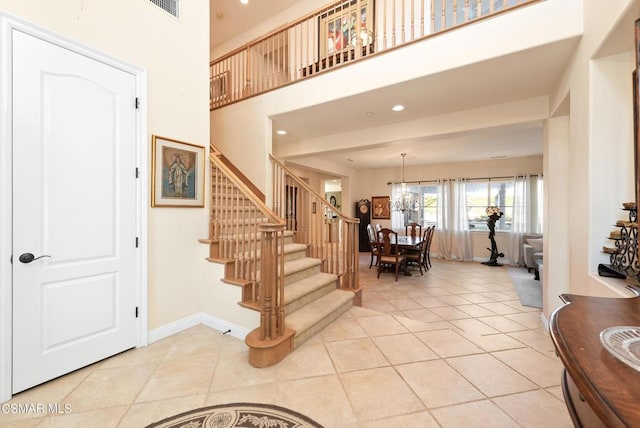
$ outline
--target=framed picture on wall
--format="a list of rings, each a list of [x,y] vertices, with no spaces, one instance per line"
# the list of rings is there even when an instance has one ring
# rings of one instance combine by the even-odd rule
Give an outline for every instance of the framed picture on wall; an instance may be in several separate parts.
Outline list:
[[[372,219],[390,219],[390,196],[372,196],[372,209],[371,211]]]
[[[324,58],[335,53],[350,49],[354,49],[358,44],[358,37],[363,45],[373,47],[374,27],[374,0],[345,0],[336,3],[331,7],[319,16],[319,57]]]
[[[204,168],[205,148],[200,146],[164,137],[152,135],[152,207],[204,207]]]

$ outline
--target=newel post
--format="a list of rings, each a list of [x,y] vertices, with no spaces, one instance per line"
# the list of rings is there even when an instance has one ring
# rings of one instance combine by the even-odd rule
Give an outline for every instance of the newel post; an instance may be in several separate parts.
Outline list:
[[[249,363],[255,367],[267,367],[275,364],[293,351],[295,331],[285,328],[284,297],[284,268],[284,223],[280,224],[263,223],[259,225],[258,230],[261,236],[260,275],[260,281],[258,295],[258,303],[260,307],[260,326],[248,334],[245,341],[249,348]]]

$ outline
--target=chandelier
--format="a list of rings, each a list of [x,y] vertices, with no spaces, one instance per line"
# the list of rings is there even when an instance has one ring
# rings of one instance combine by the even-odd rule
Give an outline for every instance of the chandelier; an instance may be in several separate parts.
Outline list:
[[[419,190],[408,184],[405,179],[405,157],[407,153],[401,153],[402,159],[402,181],[399,183],[392,183],[400,186],[395,186],[395,191],[390,202],[390,207],[391,211],[399,211],[405,213],[411,212],[411,211],[415,212],[419,211],[421,204]]]

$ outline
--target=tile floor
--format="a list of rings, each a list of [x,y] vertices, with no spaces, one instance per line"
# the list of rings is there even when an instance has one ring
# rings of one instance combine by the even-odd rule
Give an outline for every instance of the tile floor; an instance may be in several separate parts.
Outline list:
[[[18,414],[0,413],[0,427],[140,427],[168,416],[203,406],[236,401],[272,403],[303,413],[329,428],[420,427],[571,427],[559,384],[561,367],[548,334],[542,327],[539,310],[521,306],[513,289],[506,267],[489,267],[476,263],[433,261],[433,268],[424,275],[403,276],[395,283],[393,275],[384,274],[376,280],[374,269],[368,270],[368,253],[361,253],[361,282],[365,287],[363,308],[356,306],[273,368],[257,369],[248,366],[245,343],[203,326],[195,327],[144,348],[126,352],[17,395],[9,403],[57,403],[70,406],[72,412],[66,415]]]

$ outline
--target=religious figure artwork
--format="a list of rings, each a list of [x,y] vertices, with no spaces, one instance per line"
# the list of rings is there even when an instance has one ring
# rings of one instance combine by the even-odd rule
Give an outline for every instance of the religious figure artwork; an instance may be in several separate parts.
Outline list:
[[[368,46],[373,43],[373,14],[374,0],[343,0],[334,4],[334,6],[319,16],[319,25],[321,33],[325,32],[326,37],[320,37],[320,56],[323,57],[339,52],[346,49],[352,49],[356,47],[359,42],[364,46]],[[358,10],[358,3],[361,8]]]
[[[496,260],[500,257],[504,257],[504,254],[498,251],[497,246],[495,239],[495,223],[503,216],[503,212],[497,207],[491,206],[493,207],[487,207],[486,212],[489,216],[487,222],[489,230],[489,239],[491,243],[491,248],[487,248],[491,253],[489,261],[481,263],[490,266],[503,266]]]
[[[152,206],[195,207],[204,207],[204,147],[194,145],[180,141],[154,135],[152,139],[153,159],[152,186]]]

